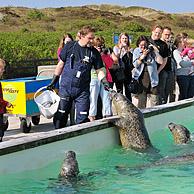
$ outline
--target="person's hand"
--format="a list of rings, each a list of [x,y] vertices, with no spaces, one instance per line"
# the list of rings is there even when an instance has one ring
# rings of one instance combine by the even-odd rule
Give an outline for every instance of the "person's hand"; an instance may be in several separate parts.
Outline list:
[[[52,81],[51,82],[47,87],[48,90],[52,90],[56,87],[55,86],[59,79],[59,76],[58,75],[54,75]]]
[[[144,59],[147,55],[149,52],[149,50],[145,49],[144,49],[141,56],[139,58],[140,61],[144,60]]]
[[[105,83],[103,83],[104,89],[107,91],[111,90],[110,89],[109,83],[107,82]]]
[[[47,86],[47,90],[53,90],[55,88],[55,84],[51,83]]]
[[[109,91],[110,89],[109,85],[105,85],[104,88],[106,91]]]
[[[148,54],[149,53],[149,49],[144,49],[143,52],[142,56],[145,58]]]
[[[9,102],[8,101],[7,107],[9,108],[13,108],[13,105]]]
[[[121,43],[123,44],[120,44],[119,48],[120,46],[120,49],[126,48],[127,44],[125,43]]]
[[[101,80],[105,90],[108,91],[110,90],[110,87],[108,82],[105,77]]]

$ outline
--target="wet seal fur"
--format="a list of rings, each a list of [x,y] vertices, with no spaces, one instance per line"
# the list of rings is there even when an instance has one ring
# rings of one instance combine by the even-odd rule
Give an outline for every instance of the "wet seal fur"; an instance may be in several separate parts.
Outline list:
[[[65,158],[63,163],[61,169],[59,176],[59,178],[64,178],[62,179],[70,180],[77,179],[78,177],[79,172],[79,168],[78,163],[76,157],[76,153],[73,151],[70,151],[66,152]]]
[[[57,178],[51,178],[49,179],[51,182],[48,187],[47,190],[48,188],[49,193],[75,193],[79,192],[79,188],[85,186],[89,187],[91,184],[93,189],[92,179],[97,176],[105,176],[108,174],[105,172],[97,171],[89,172],[88,174],[84,174],[80,175],[80,173],[78,163],[76,157],[76,153],[73,151],[69,151],[67,152],[66,152],[64,161],[61,168],[60,172]]]
[[[113,123],[117,126],[118,126],[119,130],[120,137],[121,143],[124,148],[131,148],[137,151],[142,151],[147,149],[148,148],[152,147],[152,145],[149,138],[147,130],[145,126],[144,118],[143,113],[122,94],[120,93],[115,92],[114,90],[110,90],[109,92],[114,106],[118,115],[120,118]]]
[[[194,153],[189,153],[191,154],[186,154],[178,156],[172,157],[166,157],[154,162],[147,164],[135,166],[134,167],[118,166],[115,167],[117,171],[121,174],[130,175],[135,175],[142,172],[144,170],[145,170],[149,168],[157,167],[169,165],[179,165],[194,162]]]
[[[174,140],[175,143],[178,144],[186,144],[191,140],[190,138],[191,134],[190,136],[190,131],[185,127],[182,125],[177,124],[173,123],[169,123],[168,126],[168,127],[170,130],[173,136]]]
[[[148,168],[160,166],[169,165],[173,165],[184,164],[190,162],[194,162],[194,153],[188,153],[190,154],[186,154],[172,157],[165,157],[158,160],[154,162],[148,164],[131,167],[128,168],[124,166],[116,166],[116,170],[120,173],[123,174],[136,174]],[[177,144],[186,144],[190,142],[191,140],[190,136],[191,138],[190,132],[187,128],[182,125],[176,124],[171,122],[171,123],[168,124],[168,127],[172,134],[174,139],[174,142]]]

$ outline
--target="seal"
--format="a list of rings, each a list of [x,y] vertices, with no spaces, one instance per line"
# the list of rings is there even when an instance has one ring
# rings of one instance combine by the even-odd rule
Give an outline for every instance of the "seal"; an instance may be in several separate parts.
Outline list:
[[[145,126],[144,117],[142,112],[130,101],[126,98],[123,94],[115,92],[114,90],[109,90],[110,95],[114,106],[118,116],[119,116],[119,119],[113,122],[119,129],[120,138],[122,146],[125,148],[131,148],[138,151],[146,150],[148,148],[152,147],[152,145],[149,138],[147,130]]]
[[[64,191],[71,189],[72,193],[75,190],[76,193],[76,190],[74,188],[78,185],[79,181],[79,168],[78,163],[76,157],[76,153],[73,151],[68,151],[65,153],[65,157],[59,174],[57,179],[50,178],[49,180],[52,181],[49,185],[47,189],[49,190],[49,193],[64,193]]]
[[[59,178],[68,179],[66,180],[76,179],[78,176],[79,172],[79,168],[78,163],[76,157],[76,153],[73,151],[67,151],[65,157],[64,161],[63,162],[59,176]]]
[[[128,175],[134,175],[142,172],[142,171],[147,169],[150,168],[162,166],[175,165],[179,165],[188,163],[192,162],[193,164],[194,160],[194,153],[189,153],[191,154],[186,154],[173,157],[166,157],[154,162],[148,164],[140,165],[132,167],[121,166],[118,165],[115,167],[119,174]]]
[[[190,132],[187,128],[182,125],[176,124],[171,122],[171,123],[168,124],[168,127],[172,134],[174,139],[174,142],[177,144],[184,144],[188,143],[191,139],[190,138]]]

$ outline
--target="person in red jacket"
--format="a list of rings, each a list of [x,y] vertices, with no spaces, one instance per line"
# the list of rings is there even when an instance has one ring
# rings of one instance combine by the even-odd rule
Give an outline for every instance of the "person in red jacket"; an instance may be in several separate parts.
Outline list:
[[[4,135],[4,129],[3,124],[4,126],[3,119],[3,115],[6,111],[6,107],[12,107],[12,104],[8,102],[3,99],[2,89],[1,82],[0,83],[0,142],[2,142],[2,139]],[[2,77],[5,67],[5,61],[1,59],[0,60],[0,78]]]

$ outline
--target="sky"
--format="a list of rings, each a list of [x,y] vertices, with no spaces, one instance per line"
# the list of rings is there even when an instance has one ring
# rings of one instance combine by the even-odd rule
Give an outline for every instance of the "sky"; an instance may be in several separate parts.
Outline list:
[[[160,10],[169,13],[184,13],[193,12],[194,14],[194,0],[143,0],[93,0],[0,0],[0,7],[11,6],[16,6],[14,7],[20,6],[24,7],[37,8],[55,7],[78,6],[89,5],[94,4],[98,5],[103,4],[110,4],[123,6],[127,7],[132,6],[139,6],[156,9],[156,10]]]

